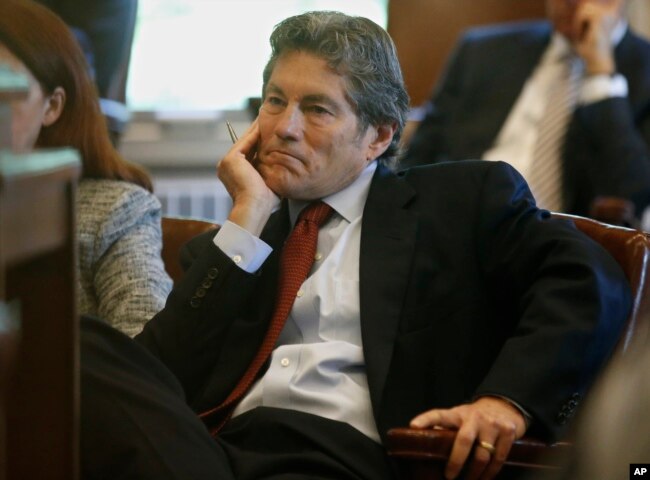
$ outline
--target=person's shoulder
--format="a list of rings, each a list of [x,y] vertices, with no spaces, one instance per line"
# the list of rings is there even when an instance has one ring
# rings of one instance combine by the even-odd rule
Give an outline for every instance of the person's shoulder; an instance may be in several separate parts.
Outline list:
[[[534,20],[530,21],[521,21],[493,24],[469,28],[462,35],[463,41],[473,43],[487,43],[504,40],[529,39],[543,39],[548,37],[551,32],[551,27],[548,21],[542,20]]]
[[[526,183],[522,176],[512,165],[502,161],[480,160],[469,159],[460,161],[452,161],[414,167],[398,172],[398,176],[417,190],[422,191],[435,187],[445,186],[460,187],[471,190],[484,188],[495,189],[506,188],[515,190]]]
[[[517,174],[516,169],[506,162],[475,159],[468,159],[460,161],[450,161],[424,165],[413,167],[399,171],[398,175],[411,178],[416,177],[424,177],[444,175],[466,175],[475,173],[480,175],[484,175],[492,171]]]
[[[159,200],[149,191],[133,183],[115,180],[97,179],[84,179],[79,184],[77,195],[77,212],[78,228],[81,232],[86,230],[95,234],[100,231],[102,235],[112,236],[111,232],[117,233],[126,230],[139,223],[156,221],[161,214],[161,206]]]
[[[121,209],[132,210],[147,210],[152,208],[159,209],[161,204],[156,197],[150,192],[144,188],[133,183],[119,180],[97,179],[84,179],[79,183],[78,190],[78,201],[80,208],[87,206],[91,207],[95,211],[113,211]]]
[[[650,39],[646,36],[639,33],[629,25],[628,25],[627,29],[623,38],[624,39],[628,39],[639,45],[643,46],[645,48],[650,48]]]
[[[647,64],[650,63],[650,39],[640,35],[628,26],[628,28],[619,46],[627,53],[635,58],[635,60],[642,61]]]

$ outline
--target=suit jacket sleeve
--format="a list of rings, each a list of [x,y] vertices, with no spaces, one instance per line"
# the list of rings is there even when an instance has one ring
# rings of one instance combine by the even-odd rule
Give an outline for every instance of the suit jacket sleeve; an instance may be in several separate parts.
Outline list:
[[[599,195],[612,195],[630,199],[637,205],[637,215],[650,203],[650,43],[628,30],[614,52],[618,72],[626,78],[630,90],[626,98],[610,98],[577,108],[567,136],[565,162],[571,171],[567,172],[567,177],[577,179],[566,193],[577,195],[577,203],[587,203],[593,197]]]
[[[235,320],[249,317],[251,311],[259,302],[251,299],[261,278],[260,274],[250,274],[237,267],[212,241],[216,231],[210,231],[196,237],[185,246],[181,255],[182,263],[189,266],[179,283],[175,286],[168,298],[165,308],[150,321],[136,339],[165,363],[181,382],[190,403],[200,395],[221,355],[225,338],[229,335]],[[249,341],[259,340],[253,332]],[[259,328],[250,330],[265,332]]]
[[[481,198],[478,227],[479,257],[482,269],[491,288],[492,301],[512,310],[517,321],[497,355],[493,364],[476,391],[478,395],[496,393],[514,399],[532,413],[540,433],[554,437],[573,414],[578,403],[613,348],[629,312],[630,298],[629,286],[619,266],[605,250],[568,222],[548,217],[548,213],[531,208],[532,202],[524,181],[513,168],[490,168]]]
[[[589,178],[582,185],[589,185],[591,190],[588,194],[612,195],[630,199],[636,204],[638,216],[650,202],[650,97],[646,102],[644,107],[639,110],[639,105],[634,106],[630,99],[617,97],[604,100],[577,108],[575,119],[569,131],[565,157],[569,163],[574,163],[567,168],[573,168],[572,177],[579,178],[586,174]]]

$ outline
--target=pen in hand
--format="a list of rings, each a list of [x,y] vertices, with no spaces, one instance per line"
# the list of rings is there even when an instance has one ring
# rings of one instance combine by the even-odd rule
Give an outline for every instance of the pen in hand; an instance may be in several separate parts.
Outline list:
[[[238,139],[237,135],[234,130],[232,126],[229,121],[226,121],[226,124],[232,143],[235,143]]]
[[[234,145],[238,140],[238,137],[234,129],[230,123],[229,121],[225,121],[231,139]],[[252,156],[255,157],[256,153],[254,152]]]

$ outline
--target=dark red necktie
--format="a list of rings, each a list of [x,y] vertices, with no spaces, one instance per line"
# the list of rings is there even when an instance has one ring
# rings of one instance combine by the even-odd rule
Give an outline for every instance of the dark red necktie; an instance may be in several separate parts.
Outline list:
[[[274,348],[276,342],[290,312],[298,290],[308,276],[314,261],[316,250],[319,229],[332,214],[332,207],[320,201],[309,204],[304,208],[299,217],[293,230],[285,242],[280,260],[278,289],[275,308],[264,339],[256,355],[237,385],[224,401],[216,407],[200,414],[200,418],[206,421],[212,418],[220,418],[216,426],[209,431],[215,436],[228,419],[236,406],[250,388],[261,368],[267,360]]]

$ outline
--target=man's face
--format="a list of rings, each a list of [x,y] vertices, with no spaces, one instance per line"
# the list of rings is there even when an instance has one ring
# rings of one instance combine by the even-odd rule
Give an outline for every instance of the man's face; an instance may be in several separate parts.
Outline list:
[[[579,32],[574,23],[574,18],[577,10],[582,4],[589,3],[599,4],[605,6],[611,6],[616,8],[621,16],[623,15],[623,8],[626,0],[546,0],[546,6],[547,16],[553,25],[555,30],[563,35],[572,42],[578,39]]]
[[[305,200],[318,199],[341,190],[355,180],[368,163],[384,152],[386,146],[377,145],[377,128],[369,127],[363,132],[359,132],[357,116],[347,98],[344,78],[332,70],[322,58],[305,52],[298,51],[285,54],[278,59],[267,84],[259,117],[260,140],[255,165],[268,186],[280,197]]]

